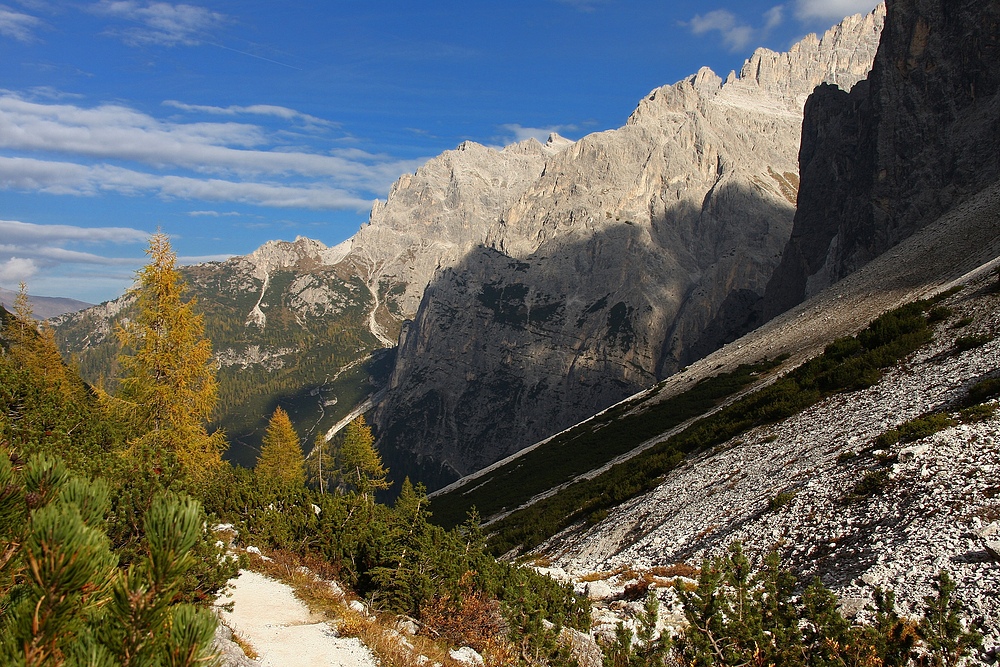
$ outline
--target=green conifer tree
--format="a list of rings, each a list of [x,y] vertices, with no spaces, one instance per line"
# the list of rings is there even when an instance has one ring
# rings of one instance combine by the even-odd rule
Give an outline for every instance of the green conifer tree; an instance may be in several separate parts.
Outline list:
[[[325,434],[321,433],[316,436],[313,448],[306,461],[307,481],[313,486],[318,489],[321,494],[330,492],[336,485],[339,468],[332,450],[332,444],[326,439]]]
[[[124,570],[116,567],[118,560],[104,531],[110,490],[105,482],[73,476],[59,459],[36,454],[24,465],[4,447],[0,447],[0,602],[0,664],[29,666],[86,665],[93,667],[164,665],[191,667],[208,664],[216,622],[213,612],[179,602],[185,579],[197,559],[191,554],[202,533],[202,515],[197,502],[165,493],[154,498],[145,519],[145,559]]]
[[[977,631],[965,629],[960,616],[964,606],[954,595],[956,586],[947,571],[941,570],[933,584],[936,595],[924,597],[925,607],[923,619],[919,623],[917,631],[929,650],[929,664],[933,667],[956,667],[962,663],[965,657],[974,650],[982,647],[982,637]]]
[[[383,466],[380,456],[374,445],[374,438],[370,429],[366,424],[363,416],[359,416],[347,426],[344,440],[339,452],[341,478],[349,486],[367,500],[374,491],[388,488],[389,484],[386,479],[388,472]]]

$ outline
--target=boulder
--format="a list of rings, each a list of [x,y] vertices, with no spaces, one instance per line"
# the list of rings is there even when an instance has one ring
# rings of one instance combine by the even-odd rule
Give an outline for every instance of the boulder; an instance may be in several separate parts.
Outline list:
[[[470,647],[466,646],[456,649],[451,649],[449,652],[450,657],[456,661],[471,667],[484,667],[485,663],[483,657],[476,651]]]
[[[586,595],[591,600],[606,600],[614,597],[614,592],[611,586],[605,581],[600,580],[596,581],[588,582],[586,588]]]

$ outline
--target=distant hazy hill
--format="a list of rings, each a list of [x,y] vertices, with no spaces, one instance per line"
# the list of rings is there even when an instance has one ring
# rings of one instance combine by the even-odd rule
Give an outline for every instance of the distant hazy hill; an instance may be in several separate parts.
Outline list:
[[[29,295],[29,301],[32,307],[35,319],[42,320],[78,311],[91,307],[93,304],[67,298],[37,296]],[[8,289],[0,288],[0,302],[7,310],[12,310],[14,301],[17,293]]]

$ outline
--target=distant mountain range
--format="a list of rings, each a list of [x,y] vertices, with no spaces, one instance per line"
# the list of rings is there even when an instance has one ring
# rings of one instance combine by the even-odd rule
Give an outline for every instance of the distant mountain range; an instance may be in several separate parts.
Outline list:
[[[36,319],[42,320],[82,310],[94,306],[92,304],[72,299],[59,297],[49,297],[28,295],[29,301]],[[12,311],[17,292],[0,287],[0,305]]]

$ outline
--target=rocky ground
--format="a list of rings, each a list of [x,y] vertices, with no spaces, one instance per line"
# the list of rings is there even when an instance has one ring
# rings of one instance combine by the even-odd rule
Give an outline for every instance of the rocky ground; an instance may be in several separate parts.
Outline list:
[[[654,491],[622,506],[593,528],[576,527],[555,538],[542,550],[553,560],[555,576],[568,576],[598,599],[596,633],[606,633],[636,610],[619,599],[625,586],[646,570],[680,564],[697,567],[705,556],[721,555],[737,539],[758,559],[774,548],[804,582],[817,575],[842,598],[845,615],[857,614],[870,600],[875,586],[894,589],[902,612],[917,616],[935,575],[944,568],[958,583],[958,595],[968,607],[968,619],[982,626],[987,650],[1000,651],[1000,536],[1000,416],[976,423],[959,423],[918,441],[885,446],[874,443],[879,434],[927,412],[945,412],[955,419],[971,385],[985,378],[1000,376],[1000,339],[961,352],[955,345],[959,337],[980,336],[989,338],[1000,333],[1000,300],[991,263],[964,278],[965,289],[943,302],[953,313],[935,327],[935,339],[869,389],[837,395],[782,423],[757,429],[687,462]],[[947,256],[956,243],[942,236],[937,247],[928,244],[925,251]],[[882,481],[872,490],[849,497],[865,476]],[[664,621],[678,623],[677,609],[666,604]],[[669,604],[673,598],[665,587],[660,593]],[[928,239],[916,239],[914,248],[924,248]],[[734,345],[729,355],[738,358],[740,348]]]

